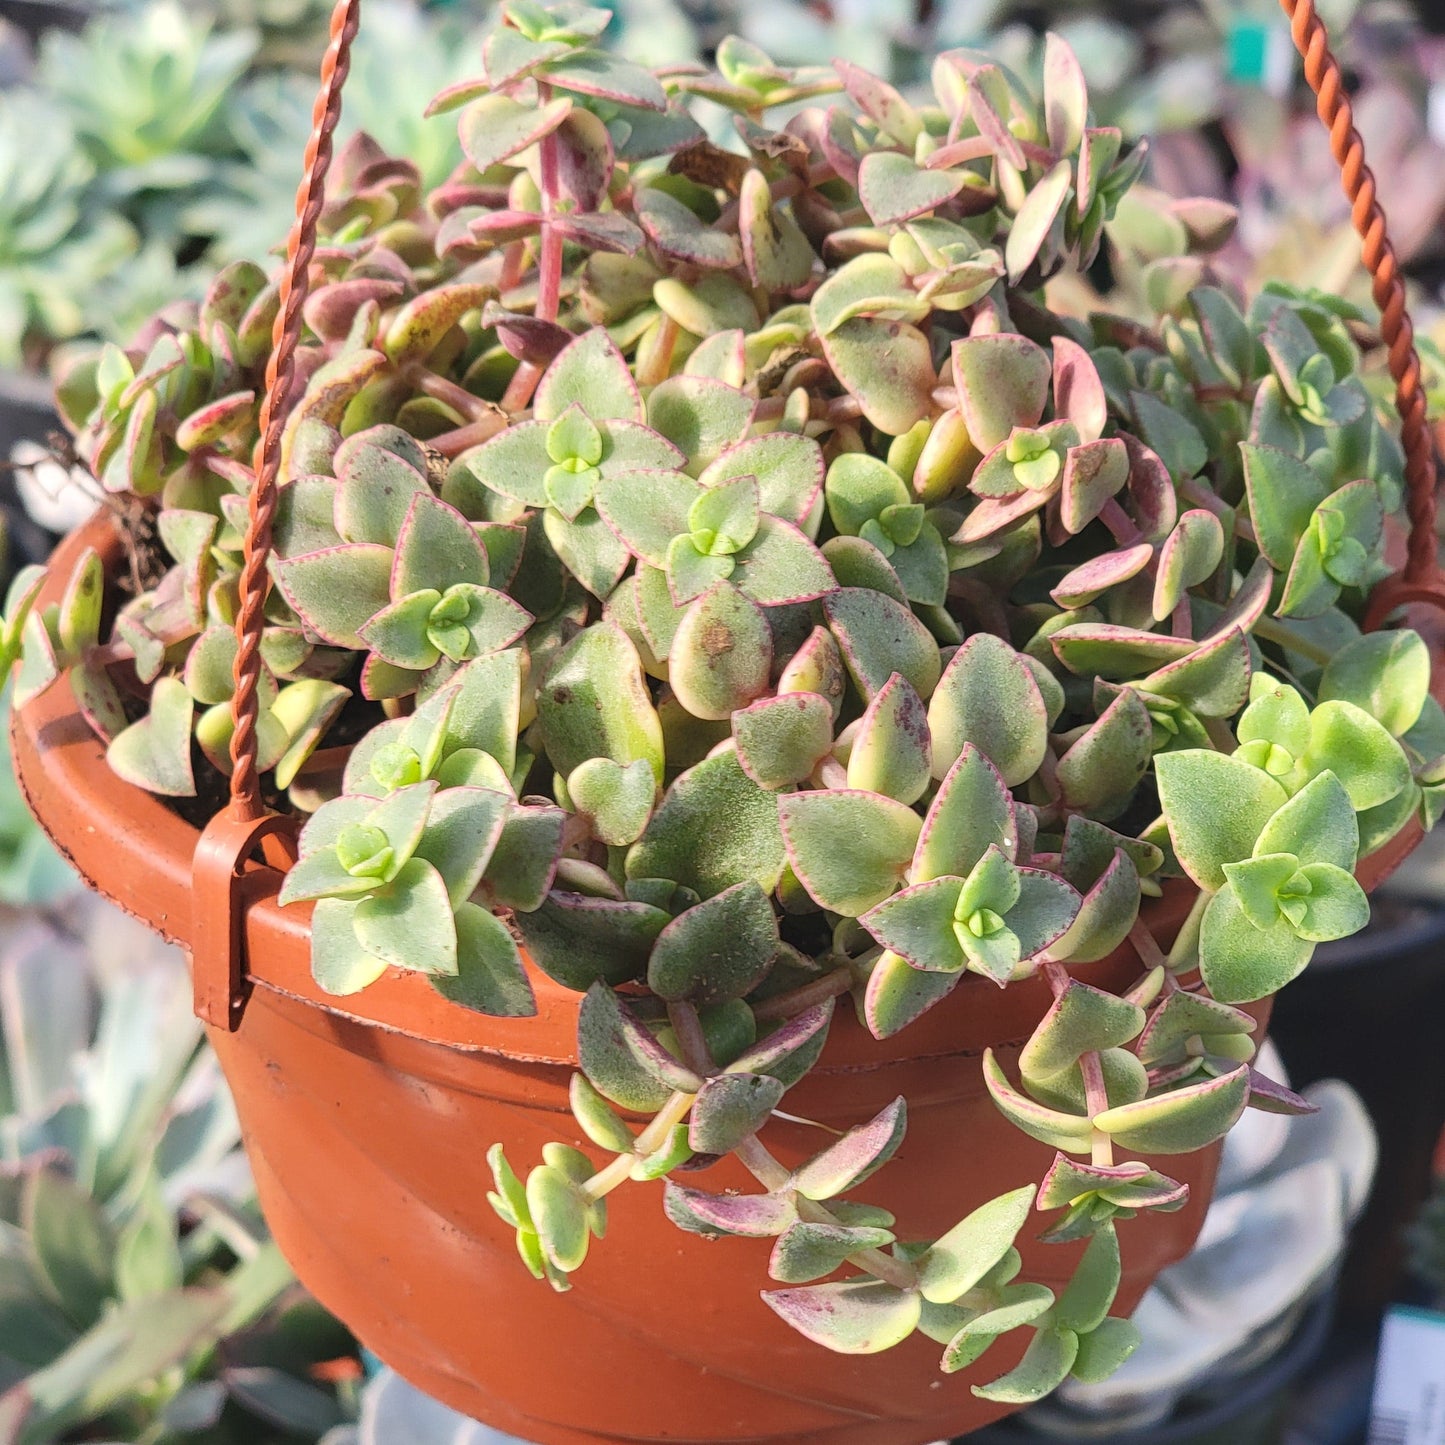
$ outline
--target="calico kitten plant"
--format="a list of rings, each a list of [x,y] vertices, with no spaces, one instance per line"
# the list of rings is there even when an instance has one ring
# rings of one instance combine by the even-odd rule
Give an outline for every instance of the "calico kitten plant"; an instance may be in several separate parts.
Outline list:
[[[773,1239],[771,1308],[810,1338],[845,1353],[882,1350],[920,1330],[944,1346],[944,1370],[968,1367],[1003,1333],[1028,1332],[1022,1362],[979,1392],[1015,1404],[1113,1369],[1135,1345],[1133,1326],[1108,1314],[1120,1281],[1118,1224],[1186,1197],[1152,1159],[1207,1148],[1248,1108],[1306,1107],[1252,1069],[1254,1019],[1237,1006],[1267,996],[1367,917],[1357,860],[1443,805],[1445,715],[1428,694],[1429,656],[1413,633],[1362,636],[1356,622],[1400,500],[1400,452],[1358,376],[1365,320],[1327,298],[1273,288],[1243,309],[1207,272],[1230,219],[1211,203],[1141,201],[1115,226],[1144,154],[1090,120],[1077,62],[1051,41],[1041,103],[984,56],[944,53],[923,108],[853,65],[789,71],[736,39],[719,47],[716,69],[645,70],[595,48],[606,12],[512,0],[484,45],[485,77],[447,91],[468,162],[426,199],[413,169],[360,140],[339,155],[300,353],[304,385],[288,424],[263,657],[261,756],[275,804],[308,815],[282,902],[313,901],[313,967],[322,988],[344,995],[399,967],[482,1013],[528,1015],[537,972],[582,995],[573,1111],[594,1152],[554,1143],[523,1181],[495,1148],[496,1204],[531,1271],[563,1289],[605,1227],[609,1193],[732,1152],[761,1184],[745,1197],[668,1177],[664,1207],[683,1230]],[[134,588],[104,633],[99,559],[83,556],[61,604],[35,612],[30,581],[18,588],[0,638],[23,651],[22,700],[65,672],[122,777],[181,798],[225,766],[238,562],[275,284],[245,265],[223,274],[202,306],[67,375],[60,396],[95,474],[159,540],[133,545]],[[982,1061],[997,1108],[1056,1157],[1038,1185],[1020,1180],[937,1240],[904,1237],[891,1213],[848,1196],[901,1145],[903,1099],[791,1170],[762,1141],[771,1115],[817,1060],[842,999],[884,1040],[947,998],[1038,978],[1054,1000],[1022,1052]],[[1051,312],[1048,281],[1138,237],[1141,205],[1197,252],[1159,273],[1154,324]],[[1021,1281],[1017,1239],[1041,1211],[1049,1240],[1089,1242],[1066,1290]],[[688,108],[699,97],[732,114],[728,146],[709,140]],[[1115,994],[1079,968],[1137,955],[1137,977]],[[1154,902],[1197,895],[1177,931]]]

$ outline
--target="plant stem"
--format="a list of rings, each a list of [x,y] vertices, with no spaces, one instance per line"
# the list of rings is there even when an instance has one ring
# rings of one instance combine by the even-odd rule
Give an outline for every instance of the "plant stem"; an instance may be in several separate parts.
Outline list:
[[[1147,971],[1162,965],[1166,962],[1165,956],[1157,941],[1142,919],[1137,919],[1130,931],[1129,938]]]
[[[556,322],[559,306],[561,277],[563,266],[563,245],[561,233],[553,223],[560,192],[558,142],[554,130],[540,141],[540,185],[543,203],[542,239],[539,263],[539,288],[535,314],[539,319]],[[543,85],[539,87],[539,104],[546,105],[551,99],[550,87]]]
[[[1091,1118],[1107,1110],[1110,1106],[1105,1085],[1100,1054],[1096,1051],[1088,1051],[1080,1057],[1080,1069],[1085,1087],[1086,1107]],[[1101,1167],[1112,1167],[1114,1163],[1112,1140],[1106,1132],[1096,1127],[1092,1133],[1092,1163]]]
[[[630,1179],[633,1166],[638,1158],[644,1157],[662,1147],[674,1127],[685,1119],[696,1097],[692,1094],[677,1092],[672,1095],[664,1106],[637,1137],[632,1153],[618,1155],[582,1185],[582,1190],[591,1200],[599,1200]]]
[[[668,1004],[669,1020],[677,1035],[685,1063],[696,1073],[706,1076],[714,1072],[716,1067],[707,1047],[695,1007],[690,1002]],[[788,1188],[792,1174],[754,1134],[735,1147],[733,1153],[769,1193]],[[848,1257],[848,1262],[879,1279],[900,1289],[909,1290],[917,1287],[917,1271],[912,1265],[876,1249],[867,1249]],[[808,1222],[833,1225],[842,1223],[824,1205],[795,1194],[795,1202],[800,1218]]]
[[[790,1018],[830,999],[839,997],[850,990],[853,984],[852,970],[845,966],[840,966],[829,973],[789,991],[772,996],[753,1007],[754,1016],[760,1023]]]
[[[1203,914],[1214,894],[1207,890],[1201,890],[1174,941],[1165,960],[1166,966],[1172,973],[1187,972],[1197,965],[1197,947]]]

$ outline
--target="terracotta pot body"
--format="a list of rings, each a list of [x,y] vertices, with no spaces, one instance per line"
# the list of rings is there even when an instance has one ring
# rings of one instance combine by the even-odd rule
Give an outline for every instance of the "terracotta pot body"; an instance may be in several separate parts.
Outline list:
[[[579,997],[537,975],[539,1016],[526,1020],[489,1020],[444,1002],[421,978],[395,974],[345,1002],[320,993],[308,973],[308,909],[276,907],[277,872],[255,864],[245,876],[247,965],[253,988],[238,1031],[211,1035],[236,1098],[267,1221],[304,1282],[382,1358],[444,1402],[517,1436],[551,1445],[591,1442],[815,1442],[819,1445],[913,1445],[969,1431],[1008,1411],[972,1397],[968,1385],[1007,1369],[1020,1346],[1004,1340],[972,1372],[944,1378],[937,1347],[920,1336],[879,1357],[837,1357],[796,1336],[763,1305],[768,1241],[702,1239],[679,1232],[662,1216],[660,1183],[626,1186],[611,1197],[608,1235],[563,1295],[526,1275],[508,1230],[487,1206],[486,1148],[499,1139],[521,1169],[553,1138],[585,1146],[567,1108]],[[995,1046],[1007,1068],[1049,1002],[1037,980],[1003,990],[972,977],[899,1039],[877,1043],[843,1005],[818,1068],[787,1096],[788,1111],[840,1130],[870,1117],[901,1093],[909,1103],[909,1136],[899,1156],[856,1194],[895,1211],[904,1237],[934,1237],[990,1196],[1040,1178],[1054,1151],[1023,1137],[995,1111],[981,1083],[979,1054]],[[54,840],[101,892],[185,947],[192,936],[191,861],[198,833],[157,799],[119,781],[61,684],[16,716],[13,751],[23,789]],[[1158,1271],[1190,1250],[1210,1196],[1218,1152],[1158,1162],[1193,1187],[1189,1204],[1176,1214],[1139,1217],[1124,1232],[1126,1274],[1116,1312],[1129,1312]],[[813,1128],[774,1120],[766,1142],[789,1165],[816,1151],[830,1137]],[[1027,1276],[1057,1285],[1069,1278],[1079,1250],[1025,1242]],[[1128,986],[1141,967],[1130,949],[1076,973],[1110,987]],[[116,552],[108,524],[94,521],[63,546],[56,572],[85,544]],[[730,1159],[695,1176],[698,1187],[752,1189],[752,1181]],[[1167,942],[1191,899],[1182,888],[1157,904],[1156,933]]]

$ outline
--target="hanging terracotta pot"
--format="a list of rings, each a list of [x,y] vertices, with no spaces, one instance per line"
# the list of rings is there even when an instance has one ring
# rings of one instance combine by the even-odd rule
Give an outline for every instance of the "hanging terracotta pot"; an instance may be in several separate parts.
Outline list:
[[[589,1265],[586,1287],[556,1295],[520,1274],[511,1232],[487,1205],[486,1145],[501,1137],[525,1154],[561,1133],[581,1145],[567,1107],[580,997],[532,970],[539,1014],[531,1019],[486,1019],[442,999],[421,976],[396,973],[344,1003],[321,992],[310,975],[307,907],[278,908],[279,871],[253,862],[241,874],[248,993],[238,1027],[208,1029],[232,1088],[268,1224],[305,1283],[392,1367],[451,1406],[542,1445],[600,1441],[825,1442],[829,1445],[916,1445],[983,1424],[1008,1410],[970,1395],[972,1375],[940,1376],[936,1347],[922,1338],[875,1358],[834,1356],[798,1336],[758,1302],[770,1240],[708,1240],[678,1233],[662,1214],[660,1182],[623,1191],[612,1200],[607,1245]],[[987,1097],[978,1064],[986,1046],[1010,1062],[1051,1000],[1041,980],[1004,990],[972,977],[900,1038],[878,1043],[846,1008],[838,1014],[820,1063],[789,1095],[789,1112],[842,1131],[904,1094],[911,1110],[907,1148],[857,1196],[895,1211],[911,1232],[935,1236],[1001,1189],[1038,1178],[1054,1155],[1010,1126]],[[15,766],[27,799],[67,858],[105,895],[182,947],[196,950],[191,874],[199,832],[158,799],[118,779],[66,689],[56,687],[19,713],[14,731]],[[1169,1163],[1192,1195],[1179,1213],[1142,1215],[1132,1226],[1119,1308],[1127,1313],[1160,1270],[1188,1252],[1203,1220],[1219,1147]],[[1032,1244],[1023,1251],[1032,1278],[1061,1287],[1076,1266],[1079,1248]],[[119,539],[104,513],[65,542],[54,573],[85,545],[118,562]],[[785,1164],[798,1164],[818,1147],[818,1129],[775,1121],[768,1140]],[[1139,972],[1129,948],[1075,971],[1084,981],[1124,990]],[[1167,941],[1188,910],[1192,890],[1180,886],[1154,907],[1153,931]],[[750,1177],[731,1158],[697,1177],[711,1190],[749,1187]],[[193,957],[198,977],[226,964],[214,951]]]
[[[611,1202],[607,1245],[588,1266],[586,1287],[559,1294],[534,1286],[519,1269],[513,1236],[488,1205],[485,1148],[499,1138],[529,1157],[560,1134],[580,1145],[568,1107],[580,997],[530,969],[539,1012],[531,1019],[488,1019],[443,1000],[422,977],[394,972],[345,1002],[321,991],[310,976],[308,907],[277,906],[290,824],[260,809],[252,750],[229,807],[202,833],[162,801],[118,778],[66,688],[53,689],[14,714],[14,761],[25,797],[58,846],[99,892],[189,951],[198,1005],[234,1094],[267,1220],[302,1280],[392,1367],[451,1406],[540,1445],[595,1445],[599,1442],[815,1442],[819,1445],[913,1445],[975,1428],[1013,1408],[971,1394],[977,1371],[941,1376],[936,1347],[918,1337],[880,1356],[839,1356],[820,1350],[758,1304],[768,1241],[679,1235],[662,1215],[661,1183],[624,1190]],[[1050,1005],[1050,989],[1037,978],[1001,990],[972,976],[900,1038],[879,1042],[842,1007],[817,1067],[788,1095],[790,1116],[769,1124],[769,1145],[789,1168],[819,1148],[819,1128],[844,1130],[905,1095],[911,1115],[906,1145],[889,1167],[857,1194],[896,1213],[911,1237],[935,1238],[975,1206],[1046,1171],[1055,1151],[1021,1135],[997,1111],[980,1078],[979,1057],[990,1047],[1009,1065]],[[1191,1198],[1177,1213],[1146,1213],[1132,1223],[1116,1311],[1127,1315],[1159,1271],[1189,1251],[1209,1203],[1219,1146],[1169,1161]],[[340,0],[324,80],[321,141],[311,152],[304,209],[283,290],[281,351],[294,344],[346,49],[356,28],[357,0]],[[255,660],[288,375],[283,363],[262,415],[265,462],[256,485],[239,630]],[[63,544],[52,577],[93,546],[113,580],[121,562],[121,541],[103,513]],[[1060,1287],[1071,1277],[1082,1247],[1020,1242],[1029,1278]],[[1128,947],[1071,971],[1081,981],[1121,992],[1139,975],[1139,957]],[[1166,945],[1195,901],[1190,887],[1170,885],[1145,920]],[[1400,589],[1377,597],[1377,610],[1437,596],[1419,545]],[[1418,827],[1362,863],[1359,878],[1372,887],[1415,846]],[[730,1157],[699,1177],[712,1192],[746,1188],[752,1178]],[[1262,1033],[1269,1001],[1250,1008]],[[989,1374],[1014,1362],[989,1356]]]

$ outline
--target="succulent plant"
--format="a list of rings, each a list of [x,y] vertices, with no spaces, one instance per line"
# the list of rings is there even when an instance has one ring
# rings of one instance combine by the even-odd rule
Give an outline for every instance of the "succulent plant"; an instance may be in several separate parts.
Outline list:
[[[13,931],[0,958],[5,1067],[0,1078],[0,1215],[4,1218],[7,1306],[0,1324],[0,1411],[11,1439],[29,1445],[75,1438],[165,1442],[188,1440],[221,1445],[260,1423],[314,1439],[348,1416],[349,1400],[306,1376],[310,1367],[352,1348],[346,1335],[305,1297],[255,1211],[238,1127],[220,1071],[191,1016],[187,970],[178,955],[153,945],[105,905],[89,909],[89,936],[78,938],[36,921]]]
[[[1211,273],[1207,253],[1229,237],[1228,210],[1130,191],[1144,154],[1090,119],[1082,72],[1066,44],[1048,42],[1041,99],[971,51],[938,57],[931,99],[915,104],[855,64],[791,70],[739,39],[719,45],[716,65],[645,69],[598,48],[608,12],[511,0],[483,43],[484,78],[450,87],[465,161],[427,198],[415,168],[357,137],[338,155],[299,355],[304,386],[287,423],[261,678],[260,760],[274,803],[309,815],[282,901],[315,900],[312,965],[323,988],[347,994],[400,967],[478,1011],[519,1016],[535,1008],[526,962],[582,996],[573,1109],[594,1154],[554,1142],[523,1180],[494,1148],[495,1204],[532,1272],[564,1289],[605,1227],[610,1192],[731,1151],[759,1179],[760,1193],[711,1194],[691,1172],[666,1183],[666,1212],[684,1230],[774,1238],[768,1304],[810,1339],[846,1353],[881,1351],[921,1329],[960,1370],[1015,1328],[1029,1332],[1023,1362],[979,1393],[1012,1404],[1109,1371],[1134,1348],[1133,1326],[1111,1316],[1127,1219],[1181,1206],[1187,1190],[1145,1159],[1207,1148],[1245,1110],[1307,1107],[1254,1070],[1249,1004],[1289,982],[1318,943],[1364,924],[1357,857],[1440,808],[1445,714],[1429,695],[1425,645],[1408,631],[1362,637],[1357,622],[1402,493],[1400,449],[1359,375],[1366,320],[1331,298],[1273,287],[1243,306]],[[134,591],[103,636],[99,558],[81,555],[60,603],[35,611],[33,578],[16,582],[1,632],[24,700],[65,673],[121,776],[168,797],[195,794],[199,767],[224,768],[239,553],[276,285],[237,264],[203,302],[65,374],[59,399],[101,484],[155,511],[131,542]],[[1018,1182],[938,1239],[907,1239],[891,1214],[846,1198],[904,1139],[902,1098],[791,1171],[762,1142],[769,1116],[816,1060],[843,997],[879,1039],[900,1032],[972,974],[998,988],[1040,976],[1055,998],[1011,1074],[991,1052],[983,1075],[1001,1113],[1058,1156],[1039,1184]],[[1153,265],[1134,319],[1056,313],[1048,291],[1107,247]],[[1046,1239],[1090,1241],[1065,1291],[1021,1281],[1016,1239],[1042,1212]],[[1116,996],[1070,974],[1126,945],[1139,955],[1138,980]],[[1143,900],[1192,885],[1198,896],[1178,937],[1161,936]],[[690,110],[702,98],[732,114],[730,146],[711,141]]]
[[[0,365],[13,368],[39,355],[48,340],[72,336],[84,329],[88,299],[99,277],[122,262],[136,249],[135,234],[125,222],[96,206],[90,186],[94,169],[77,148],[65,114],[57,107],[22,90],[0,91]]]
[[[36,80],[66,107],[83,148],[97,169],[103,200],[143,221],[147,234],[175,237],[182,227],[179,203],[212,178],[217,158],[235,153],[222,113],[223,104],[254,58],[258,42],[254,31],[217,32],[179,6],[162,0],[131,16],[99,17],[78,34],[53,31],[44,39]]]

